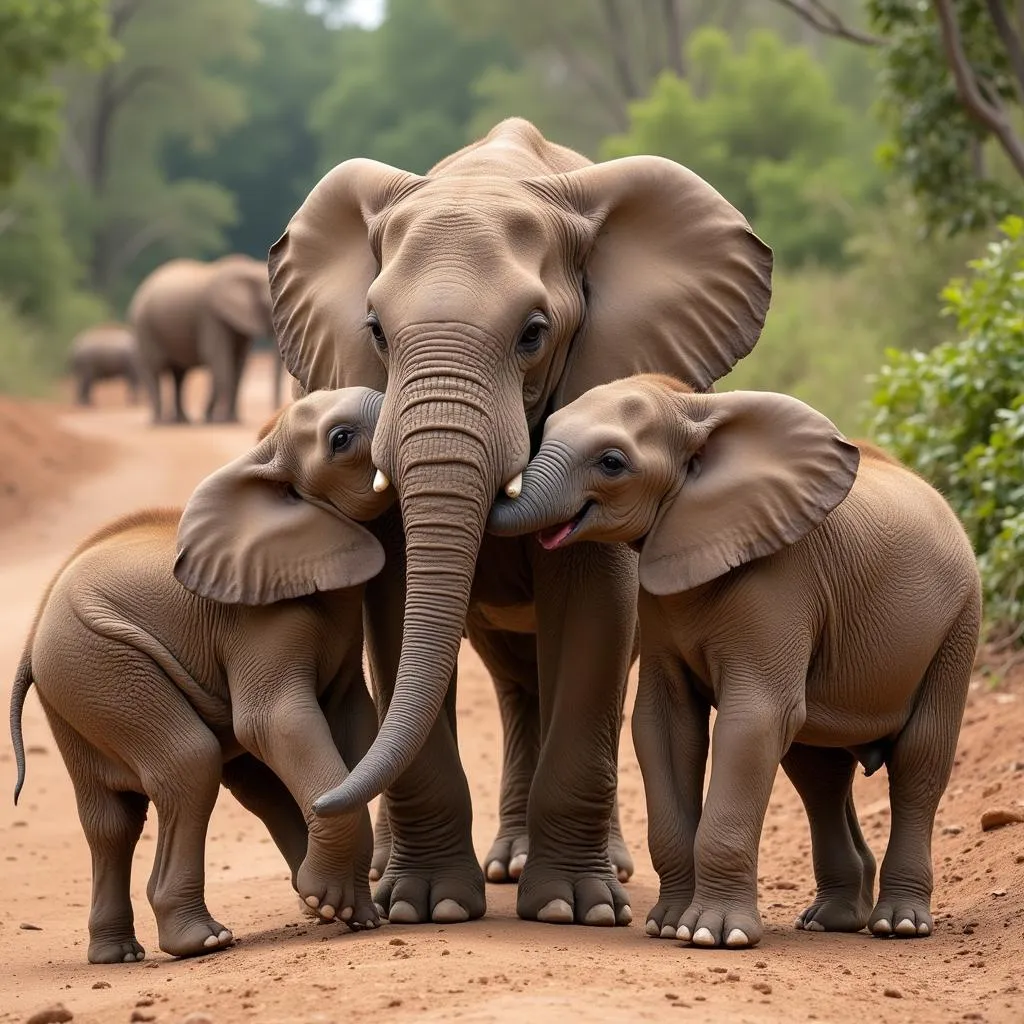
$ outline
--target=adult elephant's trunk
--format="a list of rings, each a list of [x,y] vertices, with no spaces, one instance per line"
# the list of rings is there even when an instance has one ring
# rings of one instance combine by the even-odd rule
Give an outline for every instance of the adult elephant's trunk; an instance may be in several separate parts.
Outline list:
[[[406,598],[402,648],[395,688],[380,732],[367,754],[339,786],[320,797],[313,806],[318,815],[350,813],[389,787],[409,766],[425,742],[443,704],[460,647],[473,577],[487,513],[495,492],[494,461],[486,448],[490,427],[477,412],[473,418],[452,426],[452,402],[416,404],[402,418],[397,435],[395,468],[406,541]],[[442,428],[434,426],[443,415],[450,425]]]

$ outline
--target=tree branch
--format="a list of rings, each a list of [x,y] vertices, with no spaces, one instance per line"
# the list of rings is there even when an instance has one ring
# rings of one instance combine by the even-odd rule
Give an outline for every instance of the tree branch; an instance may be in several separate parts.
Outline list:
[[[948,64],[954,76],[959,97],[968,114],[995,135],[1020,177],[1024,179],[1024,144],[1013,130],[1001,106],[986,100],[966,56],[951,0],[933,0]]]
[[[627,101],[638,99],[640,95],[630,62],[627,30],[615,0],[601,0],[607,31],[607,41],[612,54],[613,62],[624,96]]]
[[[986,0],[990,15],[1006,51],[1010,66],[1014,73],[1016,90],[1019,98],[1024,102],[1024,49],[1022,49],[1021,42],[1003,7],[1001,0]]]
[[[776,0],[774,1],[792,11],[815,29],[825,35],[846,40],[858,45],[872,47],[880,46],[885,42],[882,38],[846,25],[838,15],[819,0]]]

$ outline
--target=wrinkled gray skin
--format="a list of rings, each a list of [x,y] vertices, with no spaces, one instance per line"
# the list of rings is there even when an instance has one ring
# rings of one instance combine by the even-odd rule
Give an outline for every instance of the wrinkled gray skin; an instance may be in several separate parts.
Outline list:
[[[19,773],[15,801],[23,784],[25,765],[20,713],[33,681],[74,785],[94,867],[88,960],[94,963],[136,962],[145,956],[136,938],[129,890],[132,856],[152,799],[159,817],[157,852],[147,892],[157,920],[160,949],[177,957],[211,952],[230,944],[233,935],[207,909],[203,890],[207,824],[222,783],[265,824],[291,869],[293,883],[306,908],[325,920],[341,919],[353,928],[375,927],[379,920],[367,885],[372,839],[366,808],[337,819],[317,819],[310,807],[318,794],[362,757],[376,732],[376,714],[362,675],[362,583],[381,568],[384,551],[358,520],[375,518],[390,500],[371,489],[370,439],[382,396],[367,389],[317,393],[288,408],[257,447],[200,483],[185,510],[153,510],[123,517],[87,539],[62,568],[45,595],[18,670],[11,698],[11,726]]]
[[[395,922],[457,921],[482,915],[485,879],[472,849],[470,798],[456,743],[453,687],[459,643],[467,633],[497,683],[506,740],[501,831],[487,858],[488,873],[508,873],[529,849],[516,894],[519,916],[555,923],[622,924],[629,920],[628,899],[608,856],[623,692],[636,634],[636,557],[627,549],[585,545],[550,553],[527,541],[483,537],[493,497],[524,469],[547,414],[595,383],[647,368],[664,368],[706,389],[754,347],[770,295],[771,254],[736,210],[699,177],[671,161],[643,156],[598,164],[548,141],[527,121],[510,119],[420,177],[370,160],[349,160],[330,171],[307,198],[269,254],[276,334],[289,371],[308,389],[358,383],[387,390],[374,443],[374,461],[401,503],[377,530],[387,552],[385,570],[368,586],[365,618],[369,661],[383,722],[375,745],[348,779],[316,804],[318,814],[343,813],[386,789],[393,851],[375,896]]]
[[[137,345],[131,329],[125,325],[116,323],[106,323],[93,326],[79,333],[72,341],[69,357],[69,366],[75,381],[76,403],[85,406],[91,405],[92,386],[95,382],[116,379],[125,380],[129,401],[134,405],[138,398],[138,387],[141,377]]]
[[[642,651],[633,733],[647,794],[650,850],[661,880],[660,900],[648,915],[647,933],[712,946],[746,947],[757,943],[764,933],[757,905],[757,853],[766,807],[780,762],[802,797],[810,822],[818,898],[797,918],[797,928],[919,936],[931,934],[931,832],[937,805],[950,775],[979,633],[980,583],[971,546],[955,514],[936,491],[881,450],[847,442],[825,417],[789,396],[751,391],[698,396],[668,378],[640,376],[596,388],[548,418],[541,447],[525,472],[521,497],[498,500],[488,528],[504,535],[539,531],[541,545],[555,551],[586,541],[627,542],[638,546]],[[874,898],[875,863],[859,828],[850,788],[858,759],[871,771],[884,761],[888,768],[892,819],[877,902]],[[710,707],[717,708],[710,785],[702,808]]]
[[[182,387],[188,371],[204,365],[211,372],[211,390],[205,413],[207,423],[237,422],[238,389],[253,339],[273,335],[266,263],[241,255],[230,255],[209,263],[185,259],[171,260],[155,270],[138,286],[129,308],[129,318],[137,337],[143,378],[150,396],[154,423],[164,422],[160,379],[167,373],[173,380],[173,423],[187,423],[182,404]],[[274,406],[280,402],[280,378],[273,382]]]

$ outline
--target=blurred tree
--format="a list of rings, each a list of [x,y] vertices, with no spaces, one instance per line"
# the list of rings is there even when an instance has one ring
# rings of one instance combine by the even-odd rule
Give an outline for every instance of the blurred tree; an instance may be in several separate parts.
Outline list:
[[[703,176],[745,213],[787,266],[809,263],[838,265],[844,261],[844,245],[866,200],[876,198],[879,186],[867,152],[855,153],[852,112],[838,103],[824,69],[804,47],[785,45],[777,35],[764,29],[750,34],[744,48],[739,50],[722,30],[706,28],[694,33],[687,48],[688,80],[684,82],[668,71],[659,78],[649,98],[632,104],[630,131],[608,139],[603,148],[607,157],[652,153],[675,159]]]
[[[311,123],[319,139],[321,171],[348,157],[367,156],[420,174],[468,141],[468,127],[478,103],[472,84],[487,70],[501,69],[511,59],[506,46],[492,38],[467,38],[460,35],[455,24],[430,0],[390,0],[384,22],[374,31],[346,26],[337,34],[336,77],[314,107]]]
[[[1024,5],[994,0],[867,0],[873,33],[853,28],[823,0],[776,0],[819,31],[866,46],[879,47],[882,60],[882,111],[891,136],[881,154],[886,164],[907,183],[920,202],[927,229],[954,232],[978,230],[1019,207],[1024,189],[1024,136],[1019,129],[1024,101]]]
[[[165,166],[172,182],[182,178],[213,181],[234,195],[238,220],[223,231],[227,249],[262,258],[317,179],[318,141],[308,121],[315,101],[339,75],[337,32],[326,28],[324,17],[336,22],[344,13],[345,3],[319,3],[314,13],[308,0],[278,0],[274,3],[257,3],[254,35],[261,52],[257,60],[224,60],[222,76],[246,96],[248,119],[222,134],[210,147],[197,151],[185,137],[172,138],[166,150]]]
[[[75,60],[97,65],[112,54],[105,32],[104,0],[5,0],[0,6],[0,187],[11,184],[21,168],[31,161],[47,158],[58,135],[62,93],[52,82],[52,71]]]
[[[232,196],[221,184],[194,179],[169,181],[162,165],[163,152],[170,140],[179,139],[200,150],[246,116],[242,90],[210,71],[220,60],[255,58],[257,50],[251,35],[257,7],[249,0],[109,0],[110,34],[122,50],[123,58],[97,74],[68,76],[67,122],[62,144],[62,174],[69,224],[91,288],[122,301],[148,266],[167,256],[218,251],[224,246],[222,229],[236,217]]]

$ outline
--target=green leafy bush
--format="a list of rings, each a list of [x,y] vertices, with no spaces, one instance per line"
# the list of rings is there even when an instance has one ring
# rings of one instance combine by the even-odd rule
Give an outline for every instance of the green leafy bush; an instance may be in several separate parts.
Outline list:
[[[946,314],[955,317],[962,339],[939,345],[928,352],[887,350],[885,364],[875,379],[873,430],[877,439],[933,483],[944,494],[961,517],[978,554],[985,585],[988,621],[997,629],[1016,628],[1024,611],[1024,219],[1012,216],[1001,223],[1001,237],[989,245],[984,256],[969,263],[971,277],[952,281],[943,293]]]

